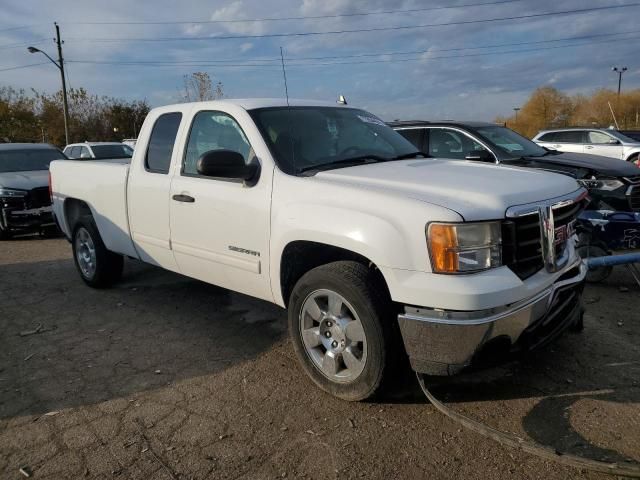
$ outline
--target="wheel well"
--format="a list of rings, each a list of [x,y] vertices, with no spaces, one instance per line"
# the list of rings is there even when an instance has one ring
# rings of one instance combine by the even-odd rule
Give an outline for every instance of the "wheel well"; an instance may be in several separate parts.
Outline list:
[[[80,218],[87,215],[92,216],[92,211],[86,202],[72,198],[67,198],[64,203],[64,212],[66,224],[68,226],[70,235],[72,234],[76,224]]]
[[[634,153],[633,153],[626,158],[626,161],[632,161],[635,159],[639,159],[640,157],[640,152],[636,152]]]
[[[386,282],[381,272],[371,260],[355,252],[335,246],[309,241],[295,241],[288,244],[282,252],[280,274],[281,292],[286,306],[294,286],[305,273],[316,267],[337,261],[354,261],[362,264],[371,269],[381,282],[386,293],[390,296]]]

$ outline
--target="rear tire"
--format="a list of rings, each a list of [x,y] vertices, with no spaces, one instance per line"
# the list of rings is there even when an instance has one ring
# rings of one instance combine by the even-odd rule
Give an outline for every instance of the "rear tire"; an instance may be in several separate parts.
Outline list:
[[[121,255],[111,252],[105,246],[92,217],[86,216],[79,220],[74,229],[72,237],[72,246],[75,265],[83,281],[92,288],[105,288],[112,285],[121,278],[124,260]]]
[[[288,318],[290,335],[297,356],[305,371],[317,386],[336,397],[350,401],[366,400],[379,392],[401,352],[396,348],[391,305],[388,294],[372,270],[360,263],[349,261],[339,261],[315,268],[306,273],[296,284],[289,300]]]

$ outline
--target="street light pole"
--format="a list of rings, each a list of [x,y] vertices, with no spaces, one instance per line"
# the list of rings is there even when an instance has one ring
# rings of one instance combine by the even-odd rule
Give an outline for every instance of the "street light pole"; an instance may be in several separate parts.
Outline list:
[[[515,112],[515,118],[514,123],[516,123],[517,125],[518,112],[520,109],[520,107],[514,107],[513,109]]]
[[[612,71],[618,73],[618,88],[617,93],[618,99],[619,99],[621,91],[621,82],[623,73],[627,71],[628,67],[612,67]]]
[[[65,134],[65,139],[67,146],[69,143],[69,131],[68,126],[69,122],[67,93],[66,84],[66,80],[64,70],[64,62],[62,52],[62,43],[60,36],[60,31],[58,23],[54,23],[56,31],[56,39],[58,54],[58,63],[45,52],[32,46],[28,47],[28,51],[31,53],[41,53],[47,57],[59,70],[61,75],[63,100],[63,110]]]

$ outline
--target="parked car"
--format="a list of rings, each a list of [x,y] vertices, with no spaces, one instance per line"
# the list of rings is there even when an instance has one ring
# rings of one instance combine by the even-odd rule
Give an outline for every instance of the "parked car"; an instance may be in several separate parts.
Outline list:
[[[136,138],[128,138],[130,139],[125,139],[121,142],[124,144],[134,149],[136,144],[137,140]]]
[[[510,129],[493,123],[444,121],[440,122],[417,121],[391,122],[392,127],[415,145],[418,149],[431,156],[479,161],[532,168],[552,171],[572,176],[588,189],[592,200],[588,209],[607,209],[621,211],[640,211],[640,169],[629,163],[605,157],[571,152],[561,152],[544,148]]]
[[[85,142],[66,145],[64,152],[68,158],[75,159],[84,159],[88,160],[93,159],[99,160],[108,159],[127,159],[132,157],[133,152],[133,148],[122,143],[114,142]]]
[[[633,139],[614,129],[590,128],[571,128],[569,129],[545,130],[540,132],[533,138],[534,142],[544,147],[550,148],[564,152],[583,153],[603,156],[636,163],[640,157],[640,141]]]
[[[620,130],[619,132],[623,135],[635,141],[640,143],[640,130]],[[637,161],[636,159],[636,164],[638,164]]]
[[[79,276],[90,287],[106,287],[120,278],[125,255],[197,279],[288,307],[291,342],[305,371],[321,389],[346,400],[363,400],[378,391],[407,352],[414,371],[427,374],[452,375],[469,365],[485,349],[529,350],[545,344],[582,319],[581,297],[586,269],[574,250],[574,224],[587,192],[568,176],[527,169],[425,158],[415,147],[369,112],[348,106],[314,102],[253,99],[172,105],[152,110],[144,122],[131,164],[56,161],[50,167],[55,217],[71,243]]]
[[[51,203],[48,184],[48,171],[50,161],[67,158],[60,150],[53,146],[46,144],[12,143],[2,143],[0,147],[0,239],[6,239],[15,234],[36,231],[41,231],[55,227],[51,212]]]

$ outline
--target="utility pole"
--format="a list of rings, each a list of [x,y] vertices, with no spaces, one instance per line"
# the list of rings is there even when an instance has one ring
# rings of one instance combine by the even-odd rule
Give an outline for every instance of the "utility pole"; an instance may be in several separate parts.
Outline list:
[[[514,123],[517,124],[518,112],[520,109],[520,107],[514,107],[513,109],[515,113],[515,118]]]
[[[56,39],[58,54],[58,64],[60,68],[61,78],[62,82],[63,104],[65,135],[66,144],[69,145],[69,135],[68,126],[69,122],[68,107],[67,91],[66,86],[66,81],[64,69],[64,63],[62,51],[62,43],[60,35],[60,28],[56,21],[54,23],[56,31]]]
[[[618,99],[619,99],[621,91],[621,82],[623,73],[627,71],[629,69],[626,67],[612,67],[612,71],[617,73],[619,78],[618,79],[618,88],[617,93]]]

